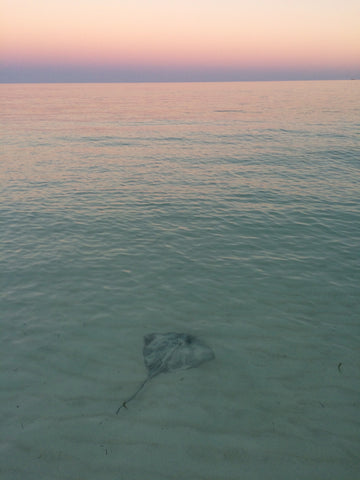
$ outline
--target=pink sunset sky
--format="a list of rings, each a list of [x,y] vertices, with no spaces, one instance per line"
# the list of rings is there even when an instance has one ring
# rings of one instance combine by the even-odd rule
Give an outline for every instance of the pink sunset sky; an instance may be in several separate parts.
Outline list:
[[[322,79],[360,77],[360,0],[353,0],[156,0],[0,0],[0,82],[62,81],[148,81]]]

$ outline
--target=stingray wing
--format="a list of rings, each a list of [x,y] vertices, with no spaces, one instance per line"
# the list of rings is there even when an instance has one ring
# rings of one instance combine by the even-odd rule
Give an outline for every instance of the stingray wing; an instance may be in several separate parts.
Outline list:
[[[148,371],[149,376],[152,377],[160,373],[168,371],[168,364],[173,352],[178,346],[178,341],[174,334],[158,334],[155,333],[144,336],[144,344],[143,353],[145,365]]]

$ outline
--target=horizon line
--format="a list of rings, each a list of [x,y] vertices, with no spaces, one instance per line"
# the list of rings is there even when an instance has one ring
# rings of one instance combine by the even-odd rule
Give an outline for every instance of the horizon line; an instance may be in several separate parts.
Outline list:
[[[157,83],[167,84],[172,83],[259,83],[268,82],[266,83],[275,82],[314,82],[337,81],[358,81],[360,78],[348,77],[343,78],[327,78],[313,79],[309,78],[305,79],[304,78],[282,79],[249,79],[213,80],[209,79],[197,80],[196,79],[192,80],[121,80],[99,81],[88,80],[76,81],[77,80],[71,81],[56,80],[50,81],[46,80],[42,81],[41,80],[37,81],[0,81],[0,85],[9,85],[46,84],[134,84]]]

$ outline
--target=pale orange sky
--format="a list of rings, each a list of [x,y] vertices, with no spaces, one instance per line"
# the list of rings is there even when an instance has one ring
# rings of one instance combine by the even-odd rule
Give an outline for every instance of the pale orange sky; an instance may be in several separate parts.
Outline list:
[[[40,68],[45,72],[47,67],[60,71],[75,72],[111,72],[151,70],[155,74],[157,69],[180,72],[194,71],[241,72],[281,72],[286,76],[286,71],[325,72],[329,75],[360,76],[360,2],[356,0],[248,0],[171,0],[50,0],[1,0],[0,64],[3,72],[22,69],[34,73]]]

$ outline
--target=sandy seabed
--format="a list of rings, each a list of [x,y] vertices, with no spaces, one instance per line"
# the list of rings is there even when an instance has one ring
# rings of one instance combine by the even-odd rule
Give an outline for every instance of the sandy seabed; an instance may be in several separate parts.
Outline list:
[[[116,415],[116,409],[136,388],[145,374],[141,352],[141,335],[137,330],[125,340],[125,335],[117,351],[105,347],[112,334],[111,330],[95,332],[93,326],[85,327],[70,339],[57,334],[47,347],[28,344],[16,362],[10,352],[3,358],[1,400],[2,423],[0,468],[2,480],[50,478],[56,480],[122,479],[127,480],[157,479],[231,480],[274,479],[357,479],[360,469],[359,407],[360,391],[359,373],[351,350],[336,349],[310,342],[284,345],[272,353],[264,343],[261,348],[255,335],[249,335],[242,348],[237,350],[224,331],[206,340],[216,351],[216,359],[194,369],[160,375],[151,381],[133,401]]]

